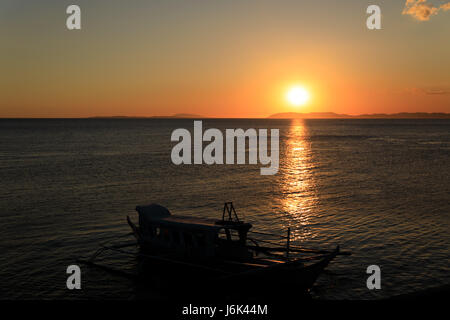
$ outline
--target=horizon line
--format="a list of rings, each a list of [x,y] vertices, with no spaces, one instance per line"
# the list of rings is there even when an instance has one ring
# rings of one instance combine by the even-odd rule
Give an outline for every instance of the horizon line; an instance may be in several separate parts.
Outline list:
[[[415,115],[425,115],[430,116],[437,115],[450,117],[450,113],[444,112],[407,112],[385,113],[373,113],[357,114],[353,115],[349,114],[341,114],[333,112],[310,112],[306,113],[296,112],[282,112],[280,113],[276,113],[266,116],[255,117],[249,116],[234,117],[212,116],[208,116],[193,114],[180,113],[172,115],[135,116],[125,115],[91,116],[69,117],[26,117],[28,116],[20,117],[0,117],[0,119],[80,119],[197,119],[195,118],[202,119],[301,119],[301,116],[316,116],[308,119],[352,119],[360,117],[384,117],[406,115],[412,116]]]

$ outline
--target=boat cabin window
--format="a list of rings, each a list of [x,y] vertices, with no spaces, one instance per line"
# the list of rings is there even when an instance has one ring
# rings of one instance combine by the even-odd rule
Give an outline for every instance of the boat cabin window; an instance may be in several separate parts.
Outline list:
[[[193,246],[193,239],[191,234],[186,232],[183,233],[184,241],[185,245],[188,246]]]
[[[218,238],[221,240],[227,240],[227,235],[224,229],[220,229],[220,231],[218,233]]]
[[[240,237],[238,231],[236,230],[229,230],[230,232],[232,242],[233,241],[239,241]]]
[[[197,244],[200,247],[206,247],[206,235],[203,233],[197,233],[195,236]]]
[[[240,237],[239,238],[239,234],[236,230],[228,229],[221,229],[218,234],[219,238],[219,239],[224,240],[239,241]]]
[[[149,236],[153,238],[155,235],[155,229],[154,227],[150,225],[148,228],[148,232]]]
[[[172,241],[176,244],[178,244],[176,245],[180,244],[180,236],[178,231],[172,231]]]
[[[164,241],[169,242],[170,240],[170,234],[169,229],[165,228],[161,228],[161,234]]]

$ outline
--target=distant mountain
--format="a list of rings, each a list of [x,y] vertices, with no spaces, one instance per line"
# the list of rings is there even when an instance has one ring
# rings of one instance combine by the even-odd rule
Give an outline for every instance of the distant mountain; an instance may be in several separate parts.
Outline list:
[[[180,113],[179,114],[175,114],[170,116],[147,116],[149,117],[141,116],[143,117],[137,116],[102,116],[92,117],[90,118],[110,119],[137,119],[158,118],[165,118],[169,119],[174,118],[194,118],[198,119],[207,118],[207,117],[201,115]]]
[[[270,116],[267,118],[292,119],[298,118],[307,119],[329,118],[349,118],[353,116],[351,116],[343,114],[338,114],[330,112],[322,112],[308,113],[304,113],[289,112],[285,113],[277,113]]]
[[[183,113],[179,113],[171,116],[155,116],[151,118],[198,118],[198,119],[202,118],[206,118],[205,116],[194,114]]]
[[[281,113],[273,114],[267,118],[284,119],[450,119],[450,113],[406,113],[384,114],[368,114],[356,115],[338,114],[330,112],[306,113],[302,113],[289,112],[285,113]]]
[[[393,114],[366,114],[355,116],[352,118],[369,119],[450,119],[450,114],[448,113],[397,113]]]

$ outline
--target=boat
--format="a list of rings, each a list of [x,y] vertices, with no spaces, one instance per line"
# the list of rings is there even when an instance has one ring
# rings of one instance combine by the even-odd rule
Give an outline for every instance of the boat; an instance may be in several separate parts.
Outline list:
[[[292,246],[290,242],[290,230],[289,228],[285,246],[267,246],[261,245],[261,241],[249,237],[249,233],[264,235],[265,233],[251,231],[252,224],[240,220],[231,201],[224,204],[222,219],[193,218],[189,216],[173,215],[166,207],[156,204],[135,207],[140,217],[137,225],[127,215],[127,221],[130,226],[142,253],[148,259],[150,266],[162,274],[181,275],[180,278],[192,279],[195,284],[210,284],[212,280],[217,284],[233,283],[239,286],[239,291],[233,285],[233,290],[244,293],[250,291],[259,292],[270,288],[272,292],[278,292],[288,287],[292,287],[299,292],[308,292],[318,277],[331,261],[339,254],[349,254],[340,251],[339,245],[332,251],[307,249]]]

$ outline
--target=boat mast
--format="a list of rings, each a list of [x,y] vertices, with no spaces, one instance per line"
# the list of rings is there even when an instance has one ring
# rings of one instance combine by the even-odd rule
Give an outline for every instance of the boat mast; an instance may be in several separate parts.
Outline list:
[[[240,222],[232,202],[225,202],[224,205],[223,212],[222,221],[225,221],[225,212],[227,212],[228,216],[228,221],[233,221]],[[232,214],[234,213],[235,220],[234,221]]]

